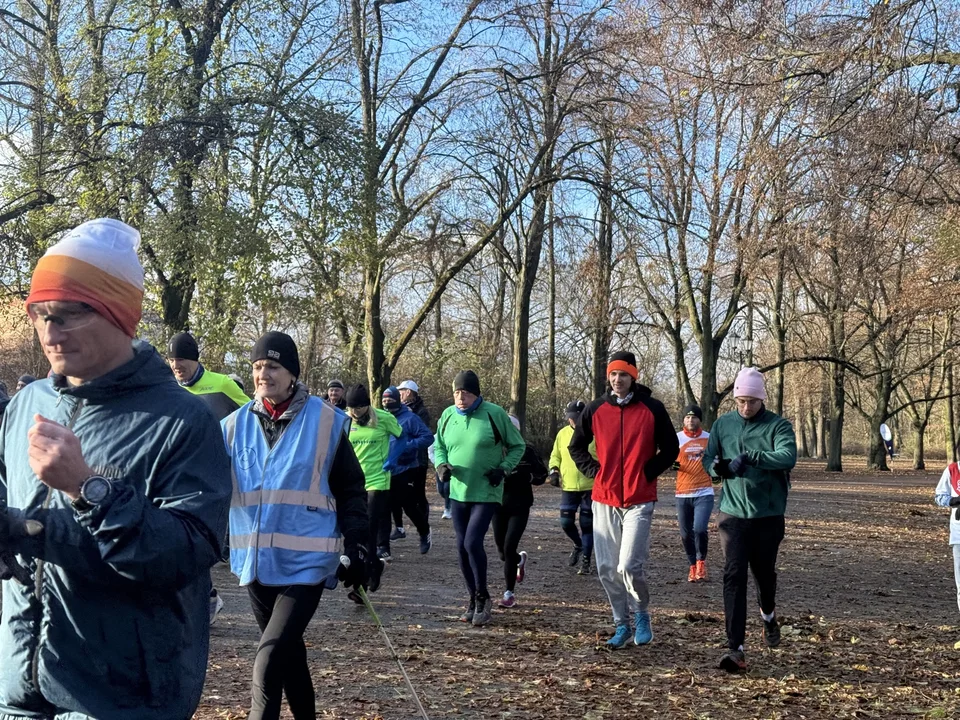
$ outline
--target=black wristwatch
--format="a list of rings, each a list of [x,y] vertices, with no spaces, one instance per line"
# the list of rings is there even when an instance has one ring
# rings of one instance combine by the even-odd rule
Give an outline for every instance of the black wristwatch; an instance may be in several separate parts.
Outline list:
[[[93,509],[105,500],[111,492],[112,488],[110,481],[101,476],[94,475],[86,479],[81,486],[78,498],[72,502],[73,508],[80,512],[85,512]]]

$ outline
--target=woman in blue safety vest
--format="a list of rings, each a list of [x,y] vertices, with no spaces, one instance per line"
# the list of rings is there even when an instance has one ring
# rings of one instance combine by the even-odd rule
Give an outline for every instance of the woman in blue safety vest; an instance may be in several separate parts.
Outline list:
[[[297,346],[289,335],[270,331],[258,340],[251,353],[255,398],[223,420],[222,427],[231,462],[234,485],[230,519],[230,568],[248,592],[255,618],[262,634],[253,669],[251,720],[277,720],[284,692],[295,720],[315,719],[315,698],[302,635],[315,612],[324,588],[335,588],[338,577],[355,588],[366,584],[367,515],[363,473],[348,439],[350,421],[345,414],[308,393],[306,386],[298,381],[300,370]],[[349,568],[340,567],[341,553],[350,559]]]

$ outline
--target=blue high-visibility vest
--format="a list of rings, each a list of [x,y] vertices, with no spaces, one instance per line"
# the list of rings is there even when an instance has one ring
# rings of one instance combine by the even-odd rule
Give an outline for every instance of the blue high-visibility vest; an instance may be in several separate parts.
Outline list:
[[[339,442],[348,442],[349,418],[315,396],[310,397],[271,449],[256,415],[250,411],[250,402],[223,420],[222,426],[232,466],[233,494],[229,516],[231,569],[243,586],[255,581],[265,585],[336,585],[336,572],[342,550],[342,539],[337,520],[336,505],[329,486],[329,475]]]

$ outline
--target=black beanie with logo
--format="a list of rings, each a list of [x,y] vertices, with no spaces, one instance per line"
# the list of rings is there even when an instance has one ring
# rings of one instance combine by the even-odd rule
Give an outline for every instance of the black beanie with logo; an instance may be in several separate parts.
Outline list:
[[[292,338],[287,334],[276,331],[271,331],[264,334],[255,344],[250,357],[251,363],[260,360],[271,360],[279,364],[290,372],[293,376],[298,378],[301,371],[297,346]]]

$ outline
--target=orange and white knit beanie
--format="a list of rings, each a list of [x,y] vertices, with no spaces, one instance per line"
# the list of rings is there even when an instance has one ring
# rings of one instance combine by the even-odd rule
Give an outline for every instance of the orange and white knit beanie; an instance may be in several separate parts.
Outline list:
[[[144,289],[144,271],[136,253],[141,239],[139,232],[123,222],[112,219],[96,219],[84,223],[70,231],[58,242],[49,248],[37,264],[31,280],[31,290],[25,304],[55,301],[85,303],[131,337],[135,336],[137,326],[141,318]]]

